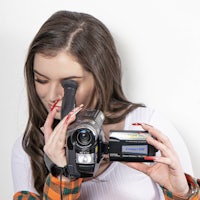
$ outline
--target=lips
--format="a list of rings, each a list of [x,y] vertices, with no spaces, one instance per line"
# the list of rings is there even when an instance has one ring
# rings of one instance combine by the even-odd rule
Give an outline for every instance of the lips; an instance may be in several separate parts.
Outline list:
[[[49,104],[48,107],[49,105],[49,109],[51,112],[54,108],[55,109],[58,111],[62,110],[61,109],[61,105],[59,105]]]
[[[60,109],[58,108],[62,107],[57,104],[61,101],[60,100],[59,97],[55,102],[54,104],[49,104],[50,108],[50,111],[54,110],[54,108]]]

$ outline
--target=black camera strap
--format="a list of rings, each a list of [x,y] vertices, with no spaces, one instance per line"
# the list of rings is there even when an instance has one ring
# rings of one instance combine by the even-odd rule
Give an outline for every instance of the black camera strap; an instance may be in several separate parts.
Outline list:
[[[67,166],[63,167],[60,167],[53,163],[45,153],[44,156],[44,160],[47,167],[49,171],[52,175],[56,177],[61,174],[62,171],[62,175],[65,175],[63,176],[68,177],[68,173]]]

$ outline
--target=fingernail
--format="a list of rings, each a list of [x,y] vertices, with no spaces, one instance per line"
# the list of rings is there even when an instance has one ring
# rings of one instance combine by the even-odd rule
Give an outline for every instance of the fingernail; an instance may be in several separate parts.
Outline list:
[[[142,126],[142,124],[140,123],[132,123],[133,126]]]
[[[84,106],[82,103],[81,105],[80,105],[72,110],[72,115],[76,115],[79,111],[80,113],[80,110],[82,110]]]
[[[146,156],[145,155],[144,160],[150,161],[154,161],[156,158],[157,157],[151,156]]]
[[[53,111],[57,104],[60,100],[59,97],[54,104],[52,106],[50,111]]]
[[[69,119],[73,116],[74,116],[79,112],[81,111],[84,106],[82,103],[81,105],[73,109],[67,116],[65,120],[65,123],[68,123]]]
[[[68,122],[71,116],[70,112],[66,117],[65,122],[65,123],[69,123]]]

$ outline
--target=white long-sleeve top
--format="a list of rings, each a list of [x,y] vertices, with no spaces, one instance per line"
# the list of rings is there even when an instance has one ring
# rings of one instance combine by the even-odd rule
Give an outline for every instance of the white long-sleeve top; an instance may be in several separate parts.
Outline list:
[[[109,167],[109,168],[96,178],[92,180],[88,181],[82,183],[81,190],[81,200],[103,200],[107,199],[112,200],[122,200],[120,199],[129,200],[157,200],[164,199],[162,191],[159,185],[154,182],[146,175],[119,162],[113,162]],[[126,116],[124,130],[133,130],[132,123],[138,123],[136,122],[145,123],[153,126],[158,129],[164,134],[168,136],[177,152],[181,162],[183,168],[186,173],[193,175],[193,172],[190,157],[186,146],[183,140],[180,135],[177,131],[171,124],[171,123],[162,116],[156,111],[152,109],[148,108],[138,108]],[[14,188],[14,192],[22,191],[23,190],[32,192],[37,193],[33,185],[33,179],[30,161],[29,156],[25,152],[22,147],[22,137],[19,137],[16,141],[13,147],[12,156],[12,172]]]

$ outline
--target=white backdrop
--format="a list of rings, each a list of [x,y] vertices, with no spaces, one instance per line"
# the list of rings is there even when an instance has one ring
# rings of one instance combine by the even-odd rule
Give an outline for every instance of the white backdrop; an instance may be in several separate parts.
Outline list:
[[[199,121],[200,105],[200,14],[200,1],[196,0],[170,0],[166,1],[158,0],[127,0],[123,1],[109,0],[58,0],[54,1],[46,0],[36,0],[32,1],[22,0],[13,1],[9,0],[0,0],[0,61],[1,65],[0,82],[1,96],[0,100],[1,122],[0,131],[1,135],[0,146],[0,161],[1,165],[0,170],[0,199],[12,199],[13,190],[12,185],[10,165],[10,158],[12,145],[17,137],[22,133],[25,127],[27,117],[26,94],[23,76],[23,68],[28,46],[36,32],[45,20],[54,12],[61,9],[66,9],[77,11],[87,12],[95,16],[104,22],[111,31],[116,41],[117,47],[122,60],[123,70],[123,84],[126,94],[130,100],[144,103],[148,106],[157,109],[170,120],[180,132],[183,137],[190,152],[193,164],[195,176],[200,177],[200,149],[199,145],[200,137],[200,125]]]

